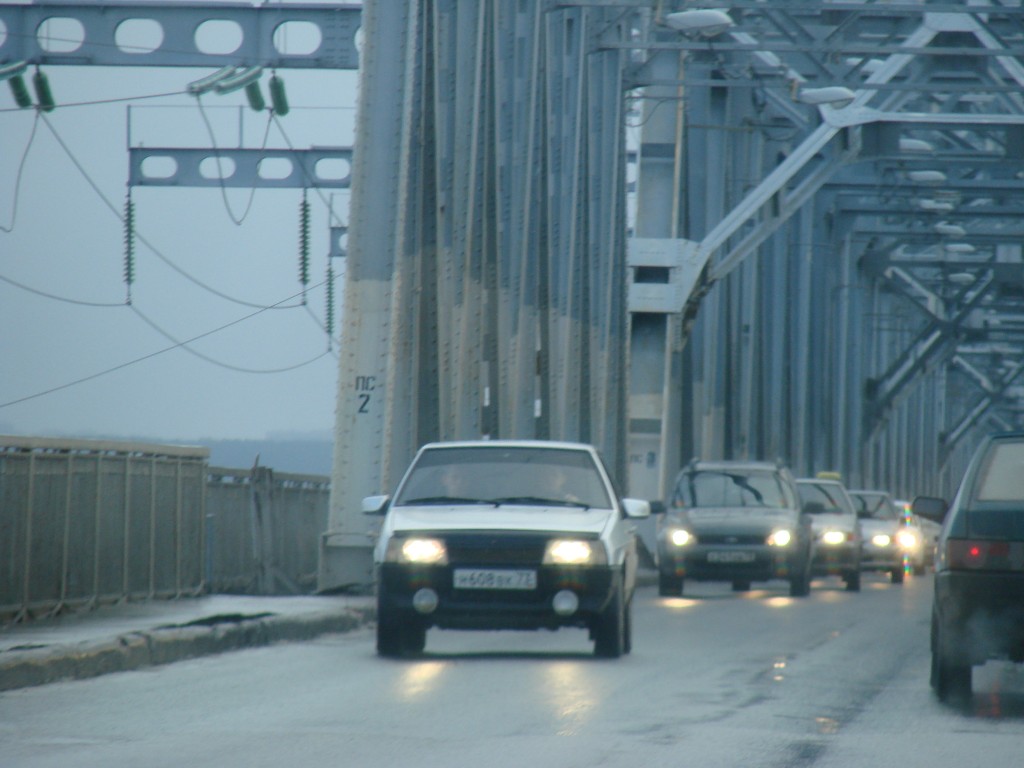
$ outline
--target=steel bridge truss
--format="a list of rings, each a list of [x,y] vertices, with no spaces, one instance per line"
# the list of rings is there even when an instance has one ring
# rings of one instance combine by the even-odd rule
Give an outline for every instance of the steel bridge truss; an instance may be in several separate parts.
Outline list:
[[[597,445],[631,495],[662,498],[673,473],[689,456],[783,457],[800,473],[839,468],[852,485],[871,483],[902,494],[951,488],[973,434],[1020,424],[1024,274],[1021,252],[1024,158],[1024,11],[1019,2],[903,3],[734,0],[720,29],[682,24],[676,14],[701,9],[702,3],[647,0],[367,0],[361,9],[343,6],[197,4],[39,4],[0,7],[0,63],[266,67],[360,67],[357,147],[343,182],[352,186],[329,529],[322,538],[319,584],[323,589],[370,583],[372,535],[360,512],[362,496],[392,489],[415,447],[428,440],[488,436],[585,440]],[[320,27],[325,44],[296,58],[279,51],[274,31],[287,13]],[[214,17],[234,21],[243,30],[241,47],[230,54],[208,54],[191,46],[198,25]],[[81,19],[84,40],[104,43],[68,51],[47,49],[37,31],[54,14]],[[164,42],[149,51],[122,50],[119,25],[139,17],[161,24]],[[260,184],[251,155],[237,155],[249,182]],[[308,173],[312,159],[294,154],[290,160]],[[179,157],[185,179],[198,157]]]
[[[631,74],[642,111],[635,240],[631,241],[631,366],[630,491],[661,498],[676,468],[690,455],[785,458],[801,473],[838,469],[852,485],[872,484],[903,494],[950,491],[977,432],[1021,425],[1019,371],[1024,270],[1021,255],[1024,161],[1024,11],[1019,2],[949,4],[777,1],[728,3],[729,27],[708,33],[672,21],[695,5],[677,2],[642,33],[646,56]]]

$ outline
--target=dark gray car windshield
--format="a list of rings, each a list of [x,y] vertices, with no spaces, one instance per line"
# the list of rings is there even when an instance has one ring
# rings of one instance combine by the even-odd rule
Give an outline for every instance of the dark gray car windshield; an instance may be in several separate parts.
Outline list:
[[[786,507],[791,505],[776,473],[752,471],[696,470],[683,473],[675,490],[672,506],[677,508],[696,507]]]
[[[395,505],[454,505],[467,504],[522,505],[611,508],[612,504],[597,466],[589,453],[579,450],[497,446],[493,447],[474,446],[430,449],[421,453],[396,497]]]

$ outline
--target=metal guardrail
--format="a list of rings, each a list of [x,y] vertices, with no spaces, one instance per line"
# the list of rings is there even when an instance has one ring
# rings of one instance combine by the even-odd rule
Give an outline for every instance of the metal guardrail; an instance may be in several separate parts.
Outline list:
[[[0,438],[0,614],[17,619],[71,607],[128,599],[182,596],[204,590],[203,564],[205,468],[208,452],[206,448],[40,438]]]
[[[208,571],[211,591],[221,593],[266,594],[308,594],[316,590],[319,537],[327,522],[330,482],[327,476],[281,473],[267,467],[255,466],[249,470],[209,468],[207,489]]]
[[[0,619],[14,621],[125,600],[165,599],[210,592],[261,594],[308,593],[315,589],[319,535],[326,525],[330,482],[328,477],[277,473],[266,467],[239,470],[208,467],[208,448],[123,442],[0,436]]]

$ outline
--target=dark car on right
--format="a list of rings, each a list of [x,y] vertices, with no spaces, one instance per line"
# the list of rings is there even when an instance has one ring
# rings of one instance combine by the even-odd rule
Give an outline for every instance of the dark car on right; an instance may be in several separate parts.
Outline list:
[[[966,471],[958,491],[947,512],[943,500],[920,496],[913,502],[914,513],[928,518],[945,520],[938,544],[931,628],[931,684],[940,700],[970,699],[973,667],[995,659],[1024,663],[1024,432],[990,434],[978,447]]]

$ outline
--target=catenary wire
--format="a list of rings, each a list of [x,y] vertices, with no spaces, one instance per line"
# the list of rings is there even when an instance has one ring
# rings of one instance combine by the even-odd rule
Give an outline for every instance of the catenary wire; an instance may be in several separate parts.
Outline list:
[[[136,231],[135,236],[161,260],[172,269],[197,286],[223,299],[239,305],[254,308],[268,308],[261,304],[247,301],[226,294],[204,283],[188,273],[163,254],[147,239]],[[107,198],[82,165],[44,114],[41,118],[65,152],[90,186],[106,206],[120,221],[124,223],[123,213]],[[301,303],[282,306],[274,305],[274,309],[290,309],[300,307]]]
[[[125,306],[125,302],[93,302],[74,299],[59,296],[33,288],[0,274],[0,280],[27,292],[46,298],[66,303],[83,306],[107,308]]]
[[[7,233],[13,232],[16,220],[19,200],[21,183],[24,169],[30,150],[36,136],[41,112],[37,111],[28,140],[22,153],[15,179],[15,182],[10,227],[0,225],[0,231]]]
[[[300,363],[287,366],[269,369],[256,369],[232,365],[203,354],[188,346],[188,342],[181,341],[160,326],[135,306],[131,304],[130,309],[153,330],[185,351],[204,361],[222,368],[238,372],[252,374],[274,374],[297,370],[313,363],[328,354],[326,351]]]
[[[236,226],[241,226],[250,212],[254,201],[256,190],[255,186],[251,188],[248,201],[242,215],[236,217],[228,200],[222,165],[222,159],[213,128],[202,102],[201,95],[196,94],[196,101],[200,114],[205,125],[210,139],[217,165],[219,186],[223,202],[228,216]],[[273,116],[272,111],[268,117],[260,149],[265,151]]]
[[[277,305],[271,305],[257,310],[249,314],[220,326],[192,337],[183,341],[93,374],[29,395],[6,402],[0,403],[0,409],[8,407],[35,399],[82,384],[169,352],[239,324],[271,309]],[[293,300],[302,294],[298,293],[284,299],[277,304]],[[306,365],[314,361],[306,361]],[[320,357],[327,353],[322,353]]]

